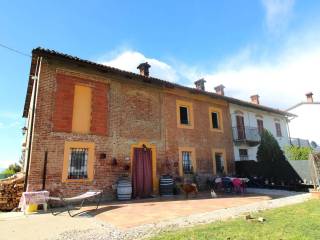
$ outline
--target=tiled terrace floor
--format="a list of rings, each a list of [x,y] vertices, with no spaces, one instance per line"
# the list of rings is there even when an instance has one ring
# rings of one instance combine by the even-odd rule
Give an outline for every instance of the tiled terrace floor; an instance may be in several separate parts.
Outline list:
[[[140,200],[136,200],[128,202],[114,202],[106,204],[102,204],[98,210],[87,212],[99,220],[105,221],[120,228],[130,228],[144,224],[153,223],[179,217],[208,212],[220,209],[234,207],[271,199],[274,198],[270,196],[249,194],[239,195],[221,195],[217,198],[211,198],[210,192],[198,194],[198,198],[191,197],[187,199],[182,195],[175,197],[159,197],[151,199]]]

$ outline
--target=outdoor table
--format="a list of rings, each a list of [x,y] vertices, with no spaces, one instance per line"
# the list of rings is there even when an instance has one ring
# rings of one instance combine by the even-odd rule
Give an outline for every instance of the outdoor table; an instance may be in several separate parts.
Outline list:
[[[20,200],[19,206],[23,212],[25,211],[28,205],[33,204],[41,205],[42,203],[44,211],[47,211],[47,200],[49,196],[49,192],[47,191],[36,191],[34,192],[23,192],[22,196]]]

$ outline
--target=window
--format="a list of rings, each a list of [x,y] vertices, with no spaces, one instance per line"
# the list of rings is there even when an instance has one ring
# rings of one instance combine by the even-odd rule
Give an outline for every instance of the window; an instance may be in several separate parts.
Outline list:
[[[224,172],[224,164],[223,155],[220,153],[215,153],[215,160],[216,170],[216,174],[223,174]]]
[[[222,113],[221,109],[216,108],[212,107],[209,107],[209,116],[210,126],[210,130],[214,131],[223,132],[223,127],[222,122],[223,124],[221,117],[222,119]]]
[[[191,158],[191,152],[185,151],[183,151],[182,154],[182,160],[183,174],[189,174],[193,172],[193,170]]]
[[[281,126],[279,122],[276,122],[275,125],[276,129],[276,133],[277,137],[282,137]]]
[[[63,168],[62,177],[62,182],[75,181],[92,181],[94,173],[94,149],[95,147],[93,142],[85,142],[69,141],[65,141],[64,154]]]
[[[239,156],[241,161],[248,160],[248,150],[246,149],[239,149]]]
[[[264,126],[263,125],[263,120],[259,119],[257,119],[257,123],[258,131],[260,135],[263,133]]]
[[[177,127],[180,128],[194,129],[193,114],[193,107],[192,103],[179,100],[177,100],[176,102],[177,110],[176,108],[177,114]]]
[[[195,173],[196,171],[196,165],[195,148],[191,147],[179,147],[179,172],[182,177],[184,174],[188,174]]]
[[[74,94],[73,112],[72,123],[72,130],[73,132],[82,133],[89,133],[90,131],[91,119],[91,88],[87,86],[77,85],[75,85]]]
[[[237,132],[237,140],[242,140],[246,139],[246,131],[244,123],[244,117],[240,115],[236,115]]]
[[[213,170],[213,175],[219,175],[228,174],[227,164],[226,157],[226,153],[225,149],[221,148],[217,148],[219,149],[212,149]]]
[[[219,113],[215,112],[213,112],[211,113],[212,121],[212,125],[214,129],[219,129]]]
[[[71,148],[70,153],[69,160],[68,179],[86,179],[88,176],[87,170],[88,160],[88,149],[86,148]]]
[[[188,109],[188,108],[184,106],[180,106],[180,124],[187,124],[188,126],[189,122]]]

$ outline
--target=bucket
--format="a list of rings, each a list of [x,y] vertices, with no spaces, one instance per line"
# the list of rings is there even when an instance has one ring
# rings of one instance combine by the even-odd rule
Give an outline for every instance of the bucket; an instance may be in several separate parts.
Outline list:
[[[36,212],[37,210],[37,206],[38,208],[37,204],[29,204],[28,206],[27,204],[26,211],[25,212],[29,214],[32,213]]]
[[[132,186],[131,181],[127,180],[119,180],[117,186],[117,196],[118,200],[129,200],[131,199],[132,191]]]
[[[172,196],[174,193],[174,181],[172,177],[168,175],[164,175],[160,177],[160,182],[159,191],[161,196]]]

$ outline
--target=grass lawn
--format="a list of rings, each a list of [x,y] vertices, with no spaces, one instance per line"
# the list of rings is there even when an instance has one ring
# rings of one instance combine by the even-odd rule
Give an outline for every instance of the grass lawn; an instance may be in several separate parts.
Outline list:
[[[302,240],[309,239],[311,240],[320,239],[320,200],[311,200],[304,203],[276,209],[265,211],[251,215],[254,217],[263,217],[267,220],[263,223],[252,221],[248,221],[241,218],[221,222],[215,222],[211,224],[188,228],[177,231],[164,233],[151,239],[153,240],[166,240],[173,239],[177,240],[182,239],[190,239],[198,240],[205,239],[242,240],[249,240],[253,239],[266,240],[286,240],[291,239]]]

